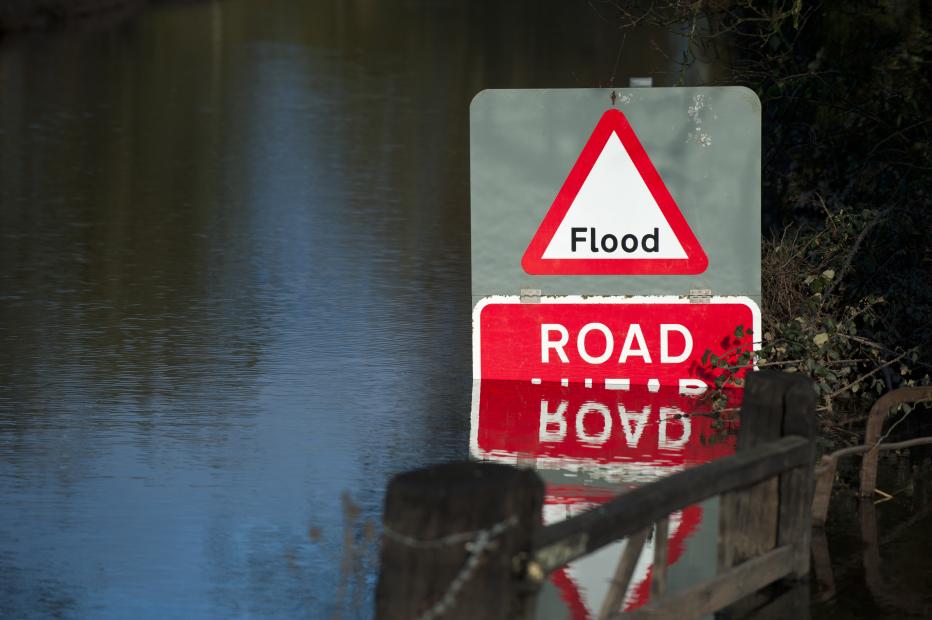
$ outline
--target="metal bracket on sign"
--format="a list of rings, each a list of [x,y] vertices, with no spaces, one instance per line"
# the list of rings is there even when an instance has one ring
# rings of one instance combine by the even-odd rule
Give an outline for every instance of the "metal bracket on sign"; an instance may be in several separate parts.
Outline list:
[[[540,298],[542,294],[541,289],[521,289],[520,300],[521,304],[528,303],[540,303]]]
[[[691,289],[688,296],[690,303],[702,303],[707,304],[711,302],[712,293],[711,289]]]

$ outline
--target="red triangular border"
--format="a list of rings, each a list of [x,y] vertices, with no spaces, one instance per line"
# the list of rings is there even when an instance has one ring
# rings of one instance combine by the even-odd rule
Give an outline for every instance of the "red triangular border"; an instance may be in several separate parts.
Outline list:
[[[708,258],[621,110],[611,108],[603,114],[530,243],[521,261],[522,266],[527,273],[534,275],[664,275],[697,274],[704,272],[708,266]],[[544,259],[543,255],[613,131],[617,135],[668,222],[686,254],[686,259],[597,259],[591,258],[569,259]]]

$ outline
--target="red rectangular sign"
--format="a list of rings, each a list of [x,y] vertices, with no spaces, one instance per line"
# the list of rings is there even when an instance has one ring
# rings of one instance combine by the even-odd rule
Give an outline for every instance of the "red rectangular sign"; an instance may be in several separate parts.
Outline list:
[[[751,299],[743,297],[713,297],[709,303],[691,303],[688,298],[672,296],[650,297],[542,297],[539,303],[521,303],[519,297],[492,296],[482,299],[475,307],[473,316],[474,380],[505,380],[568,385],[574,383],[611,390],[625,390],[643,384],[653,391],[668,385],[686,393],[695,392],[709,386],[720,371],[712,367],[705,352],[737,361],[740,352],[754,349],[760,330],[760,310]]]

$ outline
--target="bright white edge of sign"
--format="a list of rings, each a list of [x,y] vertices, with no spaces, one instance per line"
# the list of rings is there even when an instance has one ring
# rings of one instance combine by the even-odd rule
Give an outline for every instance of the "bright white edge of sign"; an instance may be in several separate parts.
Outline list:
[[[535,468],[583,472],[612,483],[626,482],[633,483],[647,482],[683,469],[682,465],[661,467],[648,463],[627,463],[595,464],[587,458],[539,457],[535,460]],[[491,304],[521,304],[521,297],[516,295],[508,296],[495,295],[482,298],[474,308],[472,317],[473,325],[473,377],[470,432],[470,452],[475,459],[501,462],[521,466],[519,455],[500,451],[485,452],[478,447],[479,398],[481,388],[480,329],[479,319],[482,309]],[[569,304],[686,304],[695,303],[683,296],[540,296],[540,303]],[[757,303],[747,296],[712,296],[708,303],[715,304],[744,304],[751,310],[755,339],[752,345],[754,352],[760,349],[761,341],[757,338],[761,333],[761,313]]]

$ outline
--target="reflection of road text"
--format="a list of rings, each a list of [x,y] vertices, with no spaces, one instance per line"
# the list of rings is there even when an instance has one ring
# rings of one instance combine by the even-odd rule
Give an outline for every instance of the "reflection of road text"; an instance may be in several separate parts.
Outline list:
[[[486,381],[474,385],[471,452],[478,458],[536,463],[537,467],[550,469],[583,468],[615,472],[611,477],[640,480],[649,474],[654,476],[730,454],[733,450],[733,438],[721,435],[714,427],[709,404],[700,397],[685,394],[673,387],[649,388],[643,385],[629,385],[627,390],[615,390],[575,383],[564,386],[558,384],[503,381]],[[732,405],[740,402],[741,390],[727,390]]]
[[[540,404],[540,422],[539,439],[541,443],[566,441],[568,432],[575,433],[574,440],[579,442],[582,446],[596,448],[605,444],[612,435],[613,427],[621,430],[627,448],[637,448],[649,420],[656,415],[649,405],[639,410],[629,410],[621,403],[616,403],[618,424],[613,424],[614,412],[604,403],[589,400],[583,403],[575,413],[571,414],[572,424],[567,421],[568,400],[561,400],[552,412],[549,400],[541,399]],[[688,442],[691,434],[691,419],[676,407],[660,407],[657,413],[657,450],[679,450]],[[673,434],[678,435],[674,440],[668,430],[668,426],[679,427]]]

